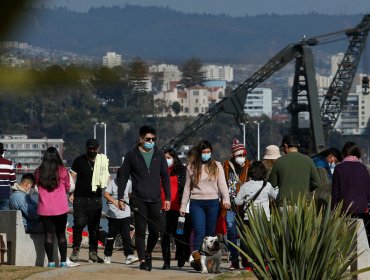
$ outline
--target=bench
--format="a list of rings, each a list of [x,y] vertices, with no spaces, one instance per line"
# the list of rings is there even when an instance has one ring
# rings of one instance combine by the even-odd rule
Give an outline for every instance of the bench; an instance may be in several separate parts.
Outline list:
[[[26,234],[23,222],[21,210],[6,210],[4,211],[0,211],[0,233],[4,233],[6,236],[6,244],[7,264],[19,266],[46,266],[48,261],[46,255],[44,247],[44,234]],[[57,265],[59,264],[58,247],[56,242],[54,242],[54,258]]]

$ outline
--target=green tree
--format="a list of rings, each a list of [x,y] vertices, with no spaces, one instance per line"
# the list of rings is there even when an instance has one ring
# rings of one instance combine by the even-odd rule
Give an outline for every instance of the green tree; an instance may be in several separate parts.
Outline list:
[[[133,59],[133,60],[129,65],[129,71],[128,73],[131,86],[134,92],[140,93],[148,91],[147,90],[147,82],[149,78],[148,72],[149,74],[148,65],[141,58],[137,57]]]
[[[179,102],[175,101],[171,106],[172,111],[177,115],[179,114],[181,110],[181,106]]]
[[[183,74],[182,78],[180,82],[186,87],[190,87],[196,85],[202,85],[205,79],[204,74],[202,70],[202,63],[200,59],[196,57],[193,57],[182,64],[180,68]]]

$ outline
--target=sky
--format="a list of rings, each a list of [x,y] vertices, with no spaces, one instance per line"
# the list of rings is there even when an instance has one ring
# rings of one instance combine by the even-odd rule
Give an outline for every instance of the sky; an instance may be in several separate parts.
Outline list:
[[[145,6],[168,7],[175,10],[187,13],[195,13],[226,14],[235,17],[240,16],[251,15],[268,14],[273,13],[283,15],[309,13],[313,12],[332,15],[346,15],[370,13],[370,0],[44,0],[43,4],[48,7],[66,7],[72,11],[86,12],[90,7],[109,6],[124,6],[127,4]]]

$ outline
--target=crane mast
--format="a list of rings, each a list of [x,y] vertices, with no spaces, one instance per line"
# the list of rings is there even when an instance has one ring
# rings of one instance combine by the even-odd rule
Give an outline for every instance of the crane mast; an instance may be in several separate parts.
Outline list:
[[[204,114],[198,115],[195,120],[180,133],[166,144],[163,148],[178,148],[204,126],[210,123],[213,118],[220,113],[232,114],[239,122],[243,114],[245,102],[248,94],[276,72],[295,59],[295,70],[291,102],[287,109],[292,115],[291,132],[299,137],[300,142],[307,153],[317,153],[325,147],[325,141],[332,130],[346,101],[362,53],[364,48],[370,26],[370,15],[365,15],[360,23],[354,28],[301,40],[295,44],[289,44],[279,52],[251,76],[230,93],[231,94],[214,105]],[[314,62],[311,46],[315,46],[334,36],[344,34],[351,38],[350,44],[344,57],[325,96],[323,103],[320,109],[316,82]],[[301,112],[309,113],[309,125],[301,128],[300,117]]]

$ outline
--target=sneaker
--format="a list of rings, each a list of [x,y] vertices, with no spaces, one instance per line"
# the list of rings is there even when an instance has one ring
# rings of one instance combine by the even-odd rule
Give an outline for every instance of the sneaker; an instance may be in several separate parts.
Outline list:
[[[144,261],[140,263],[139,268],[141,270],[147,270],[146,262]]]
[[[67,268],[68,267],[67,262],[61,262],[59,266],[62,268]]]
[[[235,262],[231,262],[231,264],[229,268],[229,270],[236,270],[240,269],[239,264],[239,262],[237,261],[233,261]]]
[[[55,268],[56,266],[55,267],[55,262],[48,262],[47,268],[48,267]]]
[[[129,265],[139,261],[138,257],[137,257],[133,255],[128,255],[126,258],[125,264]]]
[[[111,264],[111,257],[109,256],[105,256],[103,262],[104,260],[104,264]]]
[[[80,265],[80,264],[73,262],[68,258],[67,257],[66,262],[68,267],[75,267]]]
[[[145,261],[147,269],[147,271],[151,271],[152,269],[152,256],[150,255],[146,255],[145,257]]]
[[[73,250],[71,254],[70,259],[72,261],[77,261],[78,259],[79,254],[80,250],[79,248],[73,248]]]
[[[89,262],[96,263],[94,262],[100,263],[104,263],[104,260],[98,256],[96,251],[92,250],[94,251],[90,251],[89,254]]]

